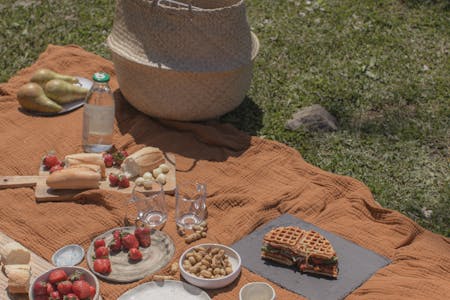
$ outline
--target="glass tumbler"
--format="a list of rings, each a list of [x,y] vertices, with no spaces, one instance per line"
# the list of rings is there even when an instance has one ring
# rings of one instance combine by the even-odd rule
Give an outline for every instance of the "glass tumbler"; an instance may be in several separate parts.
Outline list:
[[[162,185],[155,181],[147,181],[144,186],[135,186],[132,191],[132,196],[130,201],[133,205],[130,206],[135,210],[130,214],[135,215],[135,221],[139,221],[152,228],[159,227],[157,228],[163,227],[167,219],[167,205],[165,199],[165,194]]]
[[[176,206],[175,217],[177,225],[181,226],[183,228],[188,229],[192,229],[192,226],[200,224],[204,220],[206,216],[206,185],[202,183],[194,182],[185,182],[181,183],[177,183],[176,190],[175,188]]]

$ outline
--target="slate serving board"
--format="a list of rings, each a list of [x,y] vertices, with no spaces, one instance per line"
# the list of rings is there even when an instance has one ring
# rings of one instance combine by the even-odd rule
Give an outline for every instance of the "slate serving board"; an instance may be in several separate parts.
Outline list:
[[[334,234],[328,232],[289,214],[285,214],[264,225],[231,246],[234,249],[240,254],[242,261],[242,265],[251,271],[277,284],[286,289],[312,300],[318,299],[323,300],[342,299],[369,279],[378,269],[382,268],[391,263],[389,259],[372,251],[359,246]],[[295,267],[291,267],[283,266],[277,263],[261,259],[260,255],[263,237],[267,232],[276,227],[292,225],[308,230],[312,229],[320,233],[330,241],[337,254],[339,261],[339,274],[337,279],[330,279],[309,274],[302,273]]]

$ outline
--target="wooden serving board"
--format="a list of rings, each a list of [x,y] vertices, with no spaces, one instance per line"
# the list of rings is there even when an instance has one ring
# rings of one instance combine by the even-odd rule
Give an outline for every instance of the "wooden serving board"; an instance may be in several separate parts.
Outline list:
[[[31,281],[38,276],[43,273],[54,267],[53,265],[41,257],[36,255],[30,250],[31,256],[31,273],[32,271]],[[24,299],[25,300],[29,299],[28,294],[9,294],[7,290],[8,280],[4,273],[0,270],[0,299],[15,300],[20,300]],[[3,246],[10,242],[15,241],[0,231],[0,253],[4,252],[3,251]]]
[[[41,166],[39,172],[39,176],[0,176],[0,188],[6,188],[29,187],[35,186],[35,198],[37,202],[56,201],[64,201],[71,200],[76,195],[86,190],[56,190],[49,188],[46,184],[46,179],[50,172],[44,170]],[[166,162],[169,168],[169,171],[166,175],[166,183],[163,187],[164,191],[169,194],[173,194],[176,187],[176,176],[175,155],[170,153],[164,153]],[[131,194],[134,185],[134,181],[130,179],[130,186],[126,188],[111,187],[109,184],[108,175],[113,172],[120,172],[119,168],[106,168],[106,178],[100,182],[100,189],[120,192],[122,193]]]

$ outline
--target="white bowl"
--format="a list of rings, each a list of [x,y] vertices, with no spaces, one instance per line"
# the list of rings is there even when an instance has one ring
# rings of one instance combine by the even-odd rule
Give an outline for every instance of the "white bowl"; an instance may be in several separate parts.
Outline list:
[[[188,249],[184,252],[180,258],[179,263],[180,270],[181,274],[185,280],[191,284],[202,288],[209,289],[215,289],[224,287],[230,284],[237,278],[241,271],[241,258],[237,252],[231,248],[224,245],[210,243],[212,244],[202,244],[194,246]],[[223,277],[210,279],[198,277],[186,271],[183,266],[183,262],[187,254],[193,250],[198,247],[211,248],[216,248],[223,249],[229,260],[232,266],[233,272]]]
[[[47,281],[50,273],[55,270],[60,269],[64,270],[67,274],[69,277],[73,272],[77,271],[81,272],[86,275],[85,277],[85,281],[89,283],[89,285],[94,286],[96,290],[96,294],[92,300],[97,300],[101,299],[99,290],[100,288],[99,283],[97,279],[90,271],[86,269],[81,267],[72,266],[70,267],[56,267],[51,269],[46,272],[41,274],[32,280],[29,290],[29,298],[30,300],[34,300],[35,298],[33,294],[33,287],[35,283],[35,282],[42,281]]]
[[[240,291],[239,296],[239,300],[250,300],[254,299],[263,300],[274,300],[275,298],[275,292],[273,288],[268,284],[264,282],[252,282],[243,286]]]

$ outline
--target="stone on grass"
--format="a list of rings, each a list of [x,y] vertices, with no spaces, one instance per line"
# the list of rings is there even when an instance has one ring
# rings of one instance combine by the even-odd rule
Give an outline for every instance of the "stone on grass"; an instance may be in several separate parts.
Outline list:
[[[299,110],[293,114],[292,119],[286,122],[285,127],[290,130],[296,130],[303,126],[304,128],[315,131],[334,131],[338,129],[337,124],[336,118],[332,115],[324,108],[321,105],[316,104]]]

